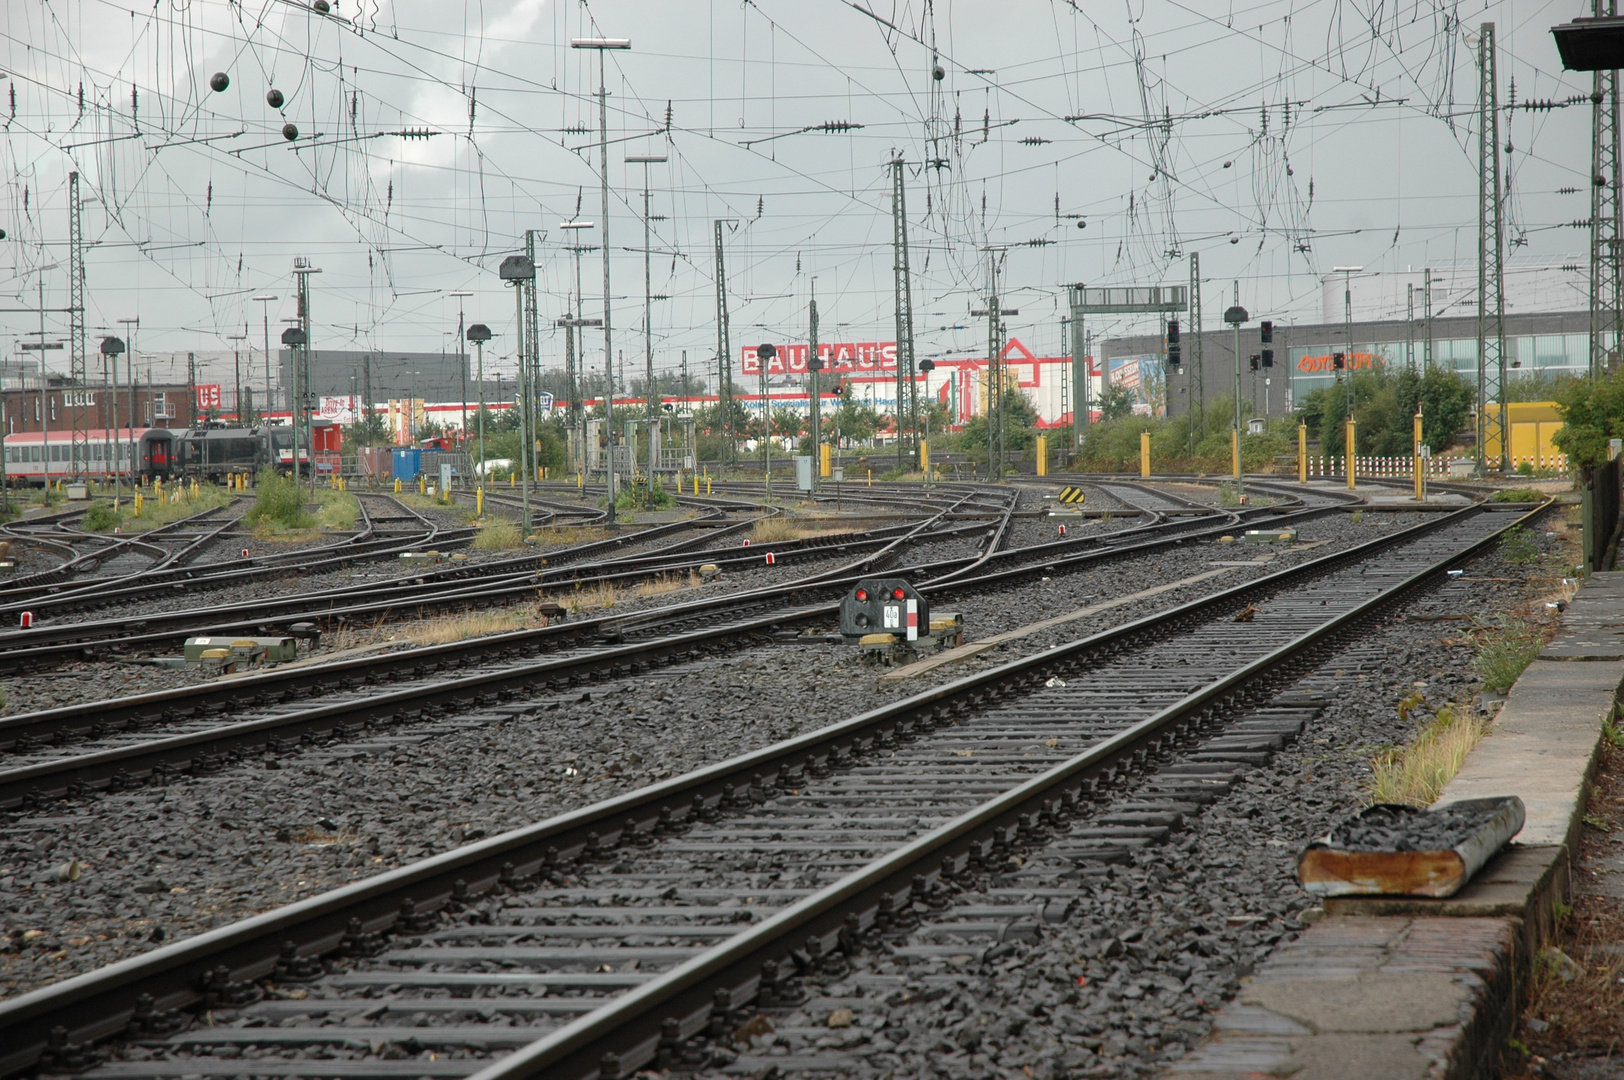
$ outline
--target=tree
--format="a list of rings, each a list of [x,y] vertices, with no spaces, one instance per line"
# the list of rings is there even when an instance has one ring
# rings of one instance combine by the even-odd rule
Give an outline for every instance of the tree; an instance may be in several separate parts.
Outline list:
[[[1112,383],[1105,388],[1099,404],[1102,421],[1119,420],[1132,415],[1135,402],[1134,394],[1126,387],[1118,383]]]
[[[808,419],[797,411],[784,408],[772,410],[771,420],[772,432],[776,436],[798,437],[808,426]]]
[[[1413,452],[1413,417],[1419,406],[1423,419],[1423,442],[1436,452],[1450,446],[1457,432],[1468,424],[1474,396],[1473,388],[1456,372],[1436,366],[1422,375],[1406,370],[1379,368],[1350,374],[1358,453],[1366,455],[1407,457]],[[1305,397],[1298,416],[1319,441],[1323,452],[1331,457],[1343,454],[1349,384],[1343,382],[1316,389]]]
[[[392,445],[393,439],[382,415],[374,412],[365,416],[345,429],[344,436],[351,445],[359,447],[371,447]]]
[[[1624,368],[1598,378],[1586,377],[1572,380],[1563,389],[1557,404],[1565,424],[1553,440],[1587,480],[1591,471],[1608,460],[1608,439],[1624,436]]]

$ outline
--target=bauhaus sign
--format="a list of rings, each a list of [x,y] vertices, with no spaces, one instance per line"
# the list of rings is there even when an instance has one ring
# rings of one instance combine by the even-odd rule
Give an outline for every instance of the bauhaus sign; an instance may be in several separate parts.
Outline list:
[[[1296,365],[1299,371],[1309,373],[1329,373],[1335,371],[1333,353],[1315,356],[1303,354]],[[1377,354],[1355,352],[1345,362],[1345,370],[1370,370],[1379,363],[1384,364],[1386,359]]]
[[[819,355],[824,362],[823,374],[872,373],[896,372],[896,342],[864,342],[860,343],[819,343]],[[766,362],[768,375],[808,375],[809,346],[804,344],[775,345],[776,355]],[[744,376],[759,377],[762,363],[758,356],[759,345],[749,345],[740,350],[741,370]]]

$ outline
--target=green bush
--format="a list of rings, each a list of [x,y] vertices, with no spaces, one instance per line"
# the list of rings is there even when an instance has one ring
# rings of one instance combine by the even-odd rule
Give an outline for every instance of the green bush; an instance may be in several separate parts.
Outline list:
[[[89,531],[107,532],[119,525],[121,521],[121,515],[112,509],[110,505],[98,502],[91,505],[83,516],[83,527]]]
[[[1545,496],[1537,490],[1529,488],[1518,488],[1516,489],[1503,489],[1495,492],[1489,497],[1489,501],[1501,503],[1513,503],[1544,502]]]
[[[304,510],[304,492],[296,480],[289,476],[283,476],[267,470],[262,472],[257,479],[255,503],[244,516],[245,524],[252,528],[264,525],[289,529],[306,529],[314,527],[316,521]]]
[[[629,484],[623,485],[617,495],[616,502],[616,510],[629,511],[641,506],[653,509],[664,508],[675,505],[675,499],[670,493],[666,492],[658,478],[654,478],[648,488],[644,501],[638,501],[633,486]]]

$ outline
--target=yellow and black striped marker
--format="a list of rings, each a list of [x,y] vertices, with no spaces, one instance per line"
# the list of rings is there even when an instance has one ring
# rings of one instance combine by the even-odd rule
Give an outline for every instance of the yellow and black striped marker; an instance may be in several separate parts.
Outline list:
[[[1078,487],[1066,487],[1061,489],[1057,497],[1059,502],[1070,504],[1082,504],[1085,500],[1085,489]]]

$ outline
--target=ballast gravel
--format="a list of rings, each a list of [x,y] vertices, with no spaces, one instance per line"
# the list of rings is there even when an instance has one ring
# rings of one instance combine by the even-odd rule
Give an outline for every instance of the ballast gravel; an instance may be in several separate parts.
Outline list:
[[[8,943],[0,958],[0,994],[17,993],[404,863],[803,732],[1024,653],[1080,637],[1244,580],[1255,557],[1215,578],[1067,623],[909,682],[881,684],[856,652],[834,645],[770,645],[536,700],[533,720],[482,716],[393,732],[368,742],[319,747],[277,760],[278,769],[243,768],[154,788],[56,804],[41,812],[0,816],[0,931]],[[1103,597],[1120,597],[1236,559],[1240,545],[1204,544],[1023,585],[994,595],[963,597],[970,638],[1033,623]],[[1405,516],[1369,514],[1358,524],[1346,515],[1330,515],[1304,526],[1302,542],[1332,541],[1311,551],[1279,553],[1277,567],[1402,525]],[[85,868],[76,883],[57,882],[54,868],[76,859]],[[1482,610],[1493,590],[1467,610]]]

